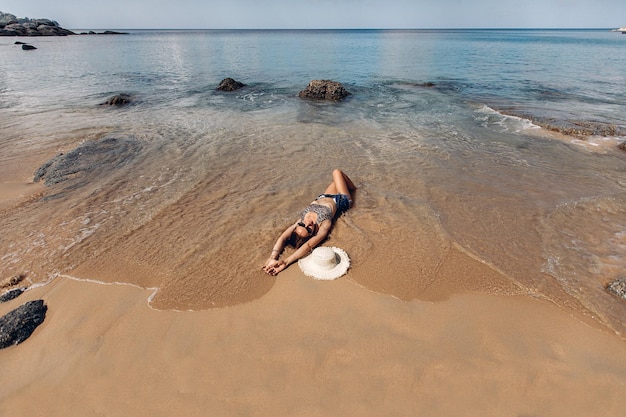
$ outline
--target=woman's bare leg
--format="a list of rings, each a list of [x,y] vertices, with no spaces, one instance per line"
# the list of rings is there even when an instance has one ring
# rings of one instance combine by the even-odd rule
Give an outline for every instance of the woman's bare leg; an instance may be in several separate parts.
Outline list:
[[[349,177],[342,171],[338,169],[336,171],[342,172],[341,173],[343,178],[350,193],[351,193],[357,189],[357,188]]]
[[[335,169],[333,172],[333,182],[329,185],[325,191],[325,193],[330,194],[343,194],[347,195],[352,198],[351,192],[357,189],[356,187],[350,179],[345,173],[339,169]]]

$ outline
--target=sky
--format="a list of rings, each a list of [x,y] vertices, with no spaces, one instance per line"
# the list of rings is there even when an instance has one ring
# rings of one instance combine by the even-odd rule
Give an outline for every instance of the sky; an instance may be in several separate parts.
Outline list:
[[[394,28],[428,29],[433,28],[614,28],[626,26],[626,0],[105,0],[1,0],[0,11],[21,17],[54,19],[63,27],[69,29],[237,29]]]

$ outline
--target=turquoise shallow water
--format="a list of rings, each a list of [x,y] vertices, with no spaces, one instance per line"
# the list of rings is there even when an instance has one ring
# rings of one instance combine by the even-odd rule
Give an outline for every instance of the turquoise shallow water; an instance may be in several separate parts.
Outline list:
[[[330,170],[338,165],[355,177],[362,190],[355,210],[338,224],[335,239],[355,255],[355,271],[369,259],[394,260],[388,272],[374,271],[382,281],[434,282],[423,255],[454,245],[513,280],[524,291],[583,309],[623,333],[626,313],[622,302],[604,291],[605,284],[626,274],[625,153],[616,147],[625,140],[626,36],[603,30],[273,31],[132,31],[127,35],[27,39],[39,49],[23,52],[11,38],[0,38],[0,156],[6,165],[28,160],[27,176],[47,159],[87,141],[108,136],[141,143],[140,151],[122,164],[104,164],[90,173],[88,185],[54,189],[56,198],[3,213],[9,231],[0,240],[4,274],[28,270],[39,280],[86,265],[101,272],[107,268],[93,260],[124,258],[143,278],[120,276],[115,279],[172,289],[178,281],[186,289],[173,304],[182,308],[203,308],[226,304],[233,293],[254,299],[272,284],[258,288],[257,265],[276,234],[326,183]],[[342,103],[313,103],[296,97],[312,78],[338,80],[353,94]],[[580,138],[550,134],[538,125],[559,129],[582,125],[596,129],[596,135]],[[108,97],[121,92],[134,95],[135,103],[120,109],[100,106]],[[248,84],[243,90],[227,94],[214,89],[227,76]],[[374,289],[398,295],[381,283]],[[234,255],[236,265],[219,262]]]
[[[293,94],[311,79],[320,78],[336,79],[360,93],[360,101],[374,100],[388,84],[433,82],[465,99],[503,102],[510,105],[570,115],[575,118],[592,115],[602,121],[621,122],[620,106],[624,105],[623,61],[625,40],[617,33],[599,30],[544,30],[351,31],[133,31],[127,36],[85,36],[51,39],[36,39],[41,48],[34,54],[16,54],[10,38],[2,39],[5,73],[3,83],[10,94],[12,85],[24,94],[30,89],[42,92],[61,88],[68,99],[119,91],[132,91],[153,97],[153,101],[177,101],[210,90],[226,75],[239,79],[256,87],[252,90],[269,98],[255,102],[257,106],[270,105],[269,97]],[[23,65],[29,65],[29,71],[22,71]]]

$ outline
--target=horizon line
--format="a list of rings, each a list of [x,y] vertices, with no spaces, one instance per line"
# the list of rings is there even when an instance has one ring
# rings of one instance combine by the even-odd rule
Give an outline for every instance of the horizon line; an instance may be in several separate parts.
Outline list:
[[[451,27],[413,28],[391,27],[382,28],[374,27],[335,28],[240,28],[164,28],[153,27],[121,28],[101,27],[93,28],[79,27],[71,30],[156,30],[166,30],[179,31],[188,30],[192,31],[211,30],[219,31],[220,30],[226,31],[231,30],[243,31],[247,30],[252,31],[344,31],[370,30],[383,31],[409,31],[446,30],[518,30],[599,30],[618,31],[619,28],[613,27]]]

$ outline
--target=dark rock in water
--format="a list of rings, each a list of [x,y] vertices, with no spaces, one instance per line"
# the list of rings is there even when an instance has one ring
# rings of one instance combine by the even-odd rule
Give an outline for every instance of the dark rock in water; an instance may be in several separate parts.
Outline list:
[[[127,35],[130,33],[126,32],[120,32],[109,30],[105,30],[107,31],[100,32],[98,33],[94,31],[84,32],[80,33],[80,35]]]
[[[28,302],[0,318],[0,349],[19,344],[31,336],[34,331],[45,319],[47,308],[42,299]]]
[[[340,101],[352,94],[345,89],[341,83],[328,80],[312,80],[308,85],[305,90],[300,91],[299,96],[301,98],[320,100]]]
[[[9,291],[1,295],[0,296],[0,303],[3,303],[11,300],[16,298],[21,295],[24,291],[25,290],[21,288],[17,288]]]
[[[109,98],[103,105],[120,106],[126,105],[131,103],[133,101],[133,97],[132,96],[128,94],[122,93]]]
[[[425,83],[420,83],[412,84],[416,87],[427,88],[431,88],[436,86],[436,84],[432,82],[423,82]]]
[[[33,50],[38,49],[34,46],[29,44],[22,44],[22,46],[21,46],[23,50]]]
[[[221,82],[217,88],[218,91],[229,91],[227,92],[235,91],[245,86],[247,86],[246,85],[242,83],[231,78],[225,78],[225,79],[221,81]]]
[[[626,300],[626,277],[623,277],[609,284],[606,289],[610,292]]]
[[[34,174],[33,182],[38,182],[43,179],[45,185],[49,186],[70,180],[77,182],[84,180],[85,175],[97,170],[107,168],[111,170],[125,165],[135,158],[141,149],[141,144],[138,140],[110,138],[106,138],[84,143],[66,154],[61,154],[53,158],[40,167]]]
[[[99,34],[108,35],[126,35],[130,33],[126,32],[120,32],[108,30],[105,31]]]
[[[14,44],[17,45],[24,45],[27,43],[19,41],[15,41]]]

